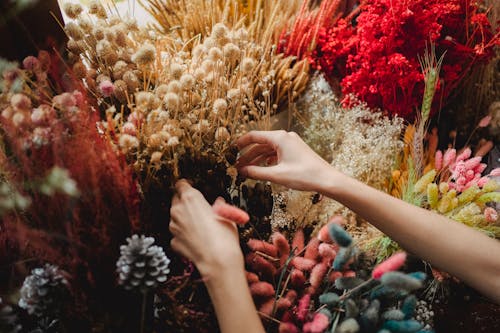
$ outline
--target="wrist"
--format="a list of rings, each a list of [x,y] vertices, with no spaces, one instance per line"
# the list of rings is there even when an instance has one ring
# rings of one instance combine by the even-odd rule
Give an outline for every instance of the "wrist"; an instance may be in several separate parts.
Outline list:
[[[207,281],[211,281],[218,280],[225,276],[230,276],[240,271],[243,272],[244,270],[244,260],[243,255],[240,249],[238,247],[238,251],[234,251],[234,253],[226,252],[218,256],[210,258],[205,258],[196,263],[195,264],[203,278]]]
[[[319,185],[319,189],[318,192],[328,197],[338,201],[341,196],[342,189],[346,188],[348,185],[348,181],[350,178],[341,172],[332,167],[327,170],[319,177],[321,181]]]

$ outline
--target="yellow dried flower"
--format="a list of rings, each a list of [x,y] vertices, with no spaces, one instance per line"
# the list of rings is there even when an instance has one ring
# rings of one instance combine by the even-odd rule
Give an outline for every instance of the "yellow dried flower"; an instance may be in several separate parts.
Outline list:
[[[490,192],[488,193],[482,194],[476,201],[476,202],[481,203],[496,202],[496,203],[500,202],[500,192]]]
[[[431,208],[431,209],[435,209],[437,206],[439,197],[438,188],[437,184],[433,183],[431,183],[427,185],[427,200]]]
[[[446,194],[448,192],[449,188],[449,184],[446,182],[441,182],[439,185],[439,190],[441,194]]]
[[[435,179],[436,175],[436,170],[433,169],[428,172],[417,181],[414,186],[414,190],[412,190],[416,193],[423,193],[426,189],[428,184],[430,184]]]
[[[475,198],[481,191],[478,186],[474,184],[464,191],[458,196],[458,201],[460,205],[462,205],[466,203],[472,202]]]
[[[486,192],[491,192],[496,191],[499,187],[499,186],[498,182],[494,179],[490,179],[483,187],[483,192],[488,193]]]

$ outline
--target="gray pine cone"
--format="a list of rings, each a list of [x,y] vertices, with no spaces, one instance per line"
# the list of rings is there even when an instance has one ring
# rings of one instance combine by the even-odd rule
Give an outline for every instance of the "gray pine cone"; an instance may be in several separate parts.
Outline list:
[[[155,288],[160,283],[167,281],[167,276],[170,271],[168,268],[170,261],[160,246],[152,245],[156,241],[151,237],[134,235],[131,237],[127,238],[127,244],[120,247],[120,251],[121,255],[117,263],[117,270],[119,277],[119,282],[126,290],[137,290],[144,292]]]
[[[58,267],[54,265],[47,264],[42,268],[36,268],[32,270],[31,274],[25,279],[20,292],[21,296],[18,305],[27,311],[30,315],[34,315],[38,317],[56,317],[62,308],[69,295],[68,286],[68,282]]]
[[[3,303],[3,301],[0,297],[0,332],[9,333],[17,333],[21,331],[22,327],[20,323],[19,319],[13,307],[7,304]]]
[[[421,322],[424,326],[425,331],[426,330],[432,330],[434,327],[434,312],[432,309],[432,304],[429,303],[424,300],[419,300],[417,303],[416,307],[415,316],[414,316],[416,320]]]

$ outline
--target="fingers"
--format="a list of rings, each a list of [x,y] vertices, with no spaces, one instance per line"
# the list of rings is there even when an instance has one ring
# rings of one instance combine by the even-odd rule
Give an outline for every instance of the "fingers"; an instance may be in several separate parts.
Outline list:
[[[254,144],[256,145],[252,146],[239,157],[237,161],[237,166],[240,165],[246,165],[253,161],[258,157],[264,155],[269,155],[276,154],[275,150],[270,145],[266,144]]]
[[[236,142],[237,145],[240,150],[248,146],[248,145],[257,143],[260,144],[266,144],[272,147],[276,147],[280,141],[278,137],[285,135],[286,131],[280,130],[278,131],[252,131],[239,138]]]
[[[240,174],[245,177],[250,178],[257,180],[262,180],[274,182],[275,169],[277,166],[268,167],[264,167],[252,165],[248,165],[240,168],[239,171]]]

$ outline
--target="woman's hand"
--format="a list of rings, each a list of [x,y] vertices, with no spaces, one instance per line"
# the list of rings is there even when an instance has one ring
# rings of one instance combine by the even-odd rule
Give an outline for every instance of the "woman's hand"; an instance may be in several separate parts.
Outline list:
[[[204,278],[212,276],[214,272],[223,271],[227,268],[235,268],[243,270],[243,256],[240,247],[237,229],[234,223],[223,222],[218,220],[218,216],[213,211],[212,207],[198,190],[194,189],[186,180],[179,180],[175,186],[177,192],[172,201],[172,206],[170,211],[171,217],[169,228],[174,237],[171,242],[172,248],[194,263]]]
[[[311,149],[295,132],[277,131],[254,131],[250,132],[238,139],[236,143],[242,152],[237,162],[237,166],[240,174],[246,177],[261,180],[267,180],[296,190],[313,191],[320,191],[325,181],[331,174],[334,170],[332,166],[315,153]],[[266,164],[271,166],[262,166],[262,164]]]

